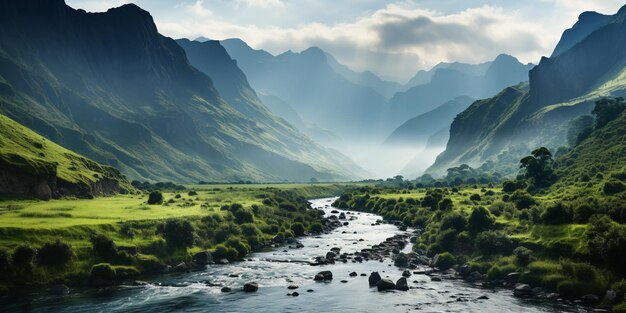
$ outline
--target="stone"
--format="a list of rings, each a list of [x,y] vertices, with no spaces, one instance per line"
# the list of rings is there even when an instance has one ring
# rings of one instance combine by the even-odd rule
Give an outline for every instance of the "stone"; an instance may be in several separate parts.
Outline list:
[[[431,279],[431,281],[438,282],[442,281],[441,277],[437,276],[432,276]]]
[[[527,297],[532,295],[532,289],[529,285],[525,284],[517,284],[514,289],[514,296],[519,297]]]
[[[379,273],[377,272],[372,272],[369,277],[368,280],[370,286],[374,286],[382,279]]]
[[[228,259],[223,258],[219,260],[215,263],[222,265],[226,265],[230,263],[228,260]]]
[[[377,289],[378,291],[395,290],[396,288],[396,284],[392,283],[394,282],[388,279],[380,279],[376,284]]]
[[[230,292],[233,290],[229,287],[226,286],[221,288],[221,292],[225,293]]]
[[[488,300],[489,298],[488,296],[484,295],[481,296],[476,299],[483,300]]]
[[[512,272],[506,275],[506,281],[512,283],[516,283],[519,279],[521,275],[521,273],[517,272]]]
[[[258,283],[254,282],[249,282],[244,284],[243,289],[244,292],[256,292],[258,289],[259,288]]]
[[[212,264],[214,263],[213,259],[212,254],[207,251],[202,251],[193,255],[192,260],[196,263],[200,265],[205,265]]]
[[[411,276],[411,272],[407,270],[405,270],[404,272],[403,270],[402,276],[405,277],[409,277]]]
[[[317,281],[333,280],[333,276],[332,272],[328,271],[322,271],[315,275],[314,280]]]
[[[584,305],[592,306],[600,302],[600,298],[597,295],[593,294],[589,294],[582,296],[581,299],[580,299]]]
[[[294,292],[290,295],[294,297],[300,296],[299,295],[299,293],[298,292]]]
[[[409,288],[407,280],[405,277],[401,277],[396,283],[396,289],[398,290],[405,291],[409,290]]]
[[[351,277],[354,277],[358,275],[356,272],[352,272],[348,275]]]
[[[287,288],[291,290],[297,289],[300,287],[296,285],[289,285]]]

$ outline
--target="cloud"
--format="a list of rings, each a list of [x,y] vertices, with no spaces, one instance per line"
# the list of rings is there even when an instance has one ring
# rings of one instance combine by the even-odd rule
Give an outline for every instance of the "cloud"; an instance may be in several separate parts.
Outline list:
[[[264,8],[274,7],[278,7],[283,6],[283,4],[282,0],[236,0],[238,4],[239,3],[242,3],[249,7]]]
[[[213,15],[212,11],[209,10],[204,7],[204,1],[202,0],[197,0],[194,4],[190,5],[185,5],[184,7],[185,11],[189,13],[198,17],[203,18],[209,17]]]

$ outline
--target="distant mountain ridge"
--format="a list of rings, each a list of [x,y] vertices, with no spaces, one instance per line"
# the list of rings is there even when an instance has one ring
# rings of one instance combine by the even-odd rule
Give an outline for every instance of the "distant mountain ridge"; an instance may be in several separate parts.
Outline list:
[[[253,94],[232,62],[219,63],[227,67],[214,69],[218,73],[228,73],[230,78],[219,77],[214,81],[190,64],[184,50],[173,40],[159,34],[150,14],[131,3],[100,14],[71,9],[61,0],[27,0],[0,3],[0,112],[27,126],[66,147],[100,162],[117,167],[132,178],[183,182],[212,181],[307,181],[311,178],[322,180],[344,180],[359,177],[349,169],[359,170],[357,166],[341,155],[324,149],[286,123],[275,118],[260,104],[255,102]],[[227,58],[213,42],[214,57]]]
[[[571,31],[566,31],[558,45],[557,54],[550,58],[542,58],[541,62],[529,73],[529,83],[507,88],[495,97],[476,102],[456,118],[451,127],[450,136],[446,149],[428,171],[433,174],[442,173],[448,168],[463,163],[477,166],[488,160],[494,161],[497,165],[500,157],[508,154],[511,158],[516,158],[539,146],[547,146],[553,149],[565,144],[566,124],[572,119],[584,114],[589,114],[596,99],[608,96],[620,96],[626,94],[626,48],[626,6],[621,8],[617,14],[610,16],[610,21],[596,24],[599,28],[582,30],[580,21],[573,29],[587,36],[578,41]],[[580,17],[585,20],[589,16],[600,16],[587,12]],[[516,152],[511,155],[510,148],[523,146],[523,149],[515,148]],[[571,47],[564,51],[559,51],[566,47]]]

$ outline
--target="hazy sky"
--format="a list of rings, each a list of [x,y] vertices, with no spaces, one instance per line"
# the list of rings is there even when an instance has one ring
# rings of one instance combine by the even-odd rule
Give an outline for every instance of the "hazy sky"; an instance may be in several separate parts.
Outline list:
[[[426,69],[442,61],[481,62],[493,59],[502,52],[516,56],[523,62],[537,63],[541,56],[550,54],[562,32],[573,25],[581,12],[591,10],[609,14],[615,13],[626,1],[610,0],[506,0],[496,1],[474,0],[408,0],[402,1],[344,0],[138,0],[134,1],[114,0],[65,0],[71,7],[100,12],[130,1],[152,13],[160,33],[175,38],[186,37],[192,39],[201,36],[213,39],[241,38],[255,48],[278,54],[287,50],[300,51],[310,46],[318,46],[334,55],[341,62],[356,70],[371,70],[383,77],[405,82],[419,69]]]

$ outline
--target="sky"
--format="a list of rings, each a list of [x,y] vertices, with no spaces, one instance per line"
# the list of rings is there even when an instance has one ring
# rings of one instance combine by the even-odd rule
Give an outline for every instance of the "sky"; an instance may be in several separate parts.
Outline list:
[[[537,63],[541,57],[550,55],[563,31],[575,23],[579,14],[585,11],[613,14],[625,4],[626,0],[505,0],[497,1],[475,0],[208,0],[66,0],[67,5],[97,13],[131,1],[151,13],[161,34],[174,38],[196,38],[201,36],[212,39],[241,38],[254,48],[266,50],[274,55],[290,50],[298,52],[312,46],[317,46],[332,54],[342,63],[357,71],[370,70],[384,78],[404,83],[420,69],[428,69],[440,62],[457,62],[478,63],[494,59],[500,52],[515,56],[523,63]]]

